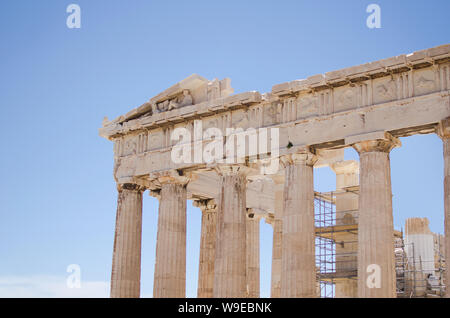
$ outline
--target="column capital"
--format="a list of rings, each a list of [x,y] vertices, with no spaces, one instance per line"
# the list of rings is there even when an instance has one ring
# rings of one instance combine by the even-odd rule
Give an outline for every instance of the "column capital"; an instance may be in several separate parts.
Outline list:
[[[247,166],[243,164],[217,164],[214,168],[215,171],[221,176],[242,175],[246,176],[251,173],[252,169]]]
[[[450,117],[447,117],[447,118],[439,122],[439,123],[436,129],[436,132],[441,139],[446,139],[450,138]]]
[[[206,199],[202,200],[194,200],[193,203],[194,206],[200,208],[203,214],[204,213],[212,213],[217,211],[217,205],[215,200],[213,199]]]
[[[160,189],[155,189],[153,190],[149,190],[149,196],[151,196],[157,198],[159,201],[161,198],[161,193]]]
[[[345,188],[359,186],[359,172],[360,174],[359,162],[354,160],[344,160],[346,161],[341,161],[330,164],[330,168],[333,170],[336,175],[336,190],[341,190]]]
[[[330,168],[334,171],[336,175],[345,174],[358,174],[359,172],[359,162],[355,160],[346,160],[344,161],[340,161],[330,164]]]
[[[317,162],[318,158],[314,153],[307,151],[307,152],[288,154],[280,156],[280,161],[283,167],[284,167],[295,164],[304,164],[310,166],[312,166]]]
[[[272,213],[268,213],[266,217],[264,219],[266,224],[268,224],[272,226],[273,229],[275,219],[275,215]]]
[[[145,186],[133,183],[117,183],[117,188],[118,192],[120,192],[124,190],[136,191],[137,192],[142,192],[146,190],[146,188]]]
[[[397,138],[392,136],[390,133],[382,131],[348,137],[345,139],[345,143],[350,145],[360,154],[368,152],[384,152],[389,153],[393,148],[401,146],[401,141]]]
[[[263,214],[262,215],[259,211],[255,211],[257,210],[252,208],[246,208],[247,216],[249,219],[253,219],[257,220],[261,219]]]
[[[190,176],[186,175],[181,172],[177,170],[164,170],[166,171],[153,172],[149,175],[149,179],[154,183],[158,184],[161,186],[163,184],[179,184],[184,186],[185,185],[190,181]]]

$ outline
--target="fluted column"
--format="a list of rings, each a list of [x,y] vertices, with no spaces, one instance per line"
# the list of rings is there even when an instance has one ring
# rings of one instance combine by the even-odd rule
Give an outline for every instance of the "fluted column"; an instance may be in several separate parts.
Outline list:
[[[200,208],[202,212],[201,234],[200,245],[200,253],[197,298],[209,298],[213,297],[214,275],[215,248],[216,234],[216,230],[217,206],[215,200],[203,200],[199,201],[194,201],[194,205]]]
[[[444,169],[444,195],[445,231],[445,258],[447,263],[450,264],[450,118],[447,118],[440,123],[438,129],[438,134],[441,138],[443,143]],[[446,276],[446,297],[450,299],[450,266],[447,264]]]
[[[281,159],[285,169],[284,203],[283,214],[282,252],[281,293],[281,297],[316,297],[315,242],[314,210],[313,165],[317,159],[312,153],[308,152],[300,154],[294,154],[283,156]]]
[[[282,227],[283,207],[284,203],[283,198],[284,178],[273,178],[275,183],[275,214],[271,222],[273,229],[273,237],[272,256],[271,279],[271,298],[277,298],[281,297],[281,275],[282,257],[281,259],[282,251]]]
[[[215,270],[213,296],[223,298],[247,297],[246,284],[246,179],[247,167],[236,165],[220,165],[216,168],[220,176],[220,196],[218,204]]]
[[[260,298],[260,223],[260,218],[256,216],[252,213],[250,208],[249,211],[246,222],[246,240],[247,256],[246,260],[247,264],[247,294],[249,298]]]
[[[389,154],[392,149],[400,144],[399,140],[385,133],[379,139],[371,140],[362,140],[353,144],[360,157],[360,185],[359,208],[358,237],[358,297],[396,297],[396,281],[394,247],[394,240],[390,162]]]
[[[271,280],[271,298],[277,298],[281,297],[281,271],[282,261],[281,257],[282,253],[282,220],[275,217],[272,224],[273,226],[273,236],[272,257]]]
[[[348,225],[357,223],[359,195],[352,189],[359,187],[359,162],[351,160],[336,162],[330,165],[331,169],[336,173],[336,191],[335,195],[336,219],[336,225]],[[350,272],[357,271],[357,251],[358,245],[357,238],[357,233],[351,232],[339,232],[336,241],[336,251],[336,272]],[[357,281],[353,278],[336,280],[335,285],[335,298],[353,298],[357,297]]]
[[[187,180],[183,178],[163,177],[158,179],[161,184],[158,223],[154,280],[153,298],[181,298],[185,297],[186,280],[186,186]]]
[[[118,198],[116,218],[116,223],[112,267],[110,298],[126,297],[135,298],[140,297],[141,252],[142,214],[142,193],[145,189],[139,185],[133,184],[122,184],[118,186]]]

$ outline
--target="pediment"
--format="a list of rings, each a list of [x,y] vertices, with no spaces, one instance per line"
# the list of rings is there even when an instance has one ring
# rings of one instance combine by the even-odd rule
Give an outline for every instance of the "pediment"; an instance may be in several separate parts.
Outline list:
[[[175,84],[153,97],[147,102],[112,121],[114,123],[121,123],[141,117],[151,116],[155,114],[202,103],[229,96],[234,92],[231,86],[231,81],[228,77],[222,80],[214,79],[211,81],[197,74],[193,74],[188,77]],[[103,126],[109,125],[111,123],[105,118]]]
[[[150,99],[150,103],[154,104],[155,103],[159,103],[169,99],[171,99],[181,94],[184,90],[195,91],[202,87],[206,86],[209,82],[208,80],[201,76],[197,74],[193,74],[188,77],[177,83],[155,96]]]
[[[223,97],[230,95],[233,91],[230,84],[230,79],[227,78],[220,81],[216,79],[210,81],[201,76],[193,73],[192,75],[170,87],[154,97],[149,101],[152,106],[152,114],[168,111],[170,110],[193,105]]]

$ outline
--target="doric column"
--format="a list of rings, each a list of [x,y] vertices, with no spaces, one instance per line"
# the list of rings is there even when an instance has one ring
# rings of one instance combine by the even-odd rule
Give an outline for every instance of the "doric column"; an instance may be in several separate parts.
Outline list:
[[[139,185],[133,184],[120,184],[118,187],[118,198],[116,218],[116,225],[112,266],[110,298],[127,297],[136,298],[140,297],[141,252],[142,214],[142,193],[145,189]]]
[[[246,278],[246,181],[247,168],[239,165],[218,165],[217,170],[220,176],[220,196],[218,204],[216,243],[216,251],[214,283],[213,296],[217,298],[228,298],[247,297]]]
[[[246,223],[246,250],[247,256],[246,260],[247,270],[247,297],[252,298],[260,298],[260,226],[259,228],[260,218],[252,213],[252,209],[249,209],[247,216]]]
[[[360,155],[360,186],[358,232],[358,297],[396,297],[396,280],[395,265],[392,199],[389,152],[395,147],[400,145],[400,141],[387,133],[381,132],[360,136],[354,136],[348,139]]]
[[[336,173],[336,191],[335,195],[336,219],[336,225],[349,225],[357,223],[359,197],[357,191],[359,187],[359,163],[354,160],[336,162],[330,165],[331,169]],[[357,271],[357,241],[358,237],[356,233],[350,231],[348,232],[339,232],[335,233],[336,249],[336,262],[335,271],[343,273]],[[357,297],[357,280],[353,278],[336,280],[335,285],[335,298],[353,298]]]
[[[273,230],[272,262],[271,273],[271,298],[277,298],[281,297],[281,275],[282,257],[281,259],[282,251],[282,227],[283,207],[284,203],[283,199],[284,179],[285,178],[275,177],[273,178],[275,185],[275,200],[274,204],[275,212],[273,219],[271,222]]]
[[[185,297],[186,280],[186,190],[187,178],[171,175],[158,177],[158,182],[161,184],[158,223],[155,266],[154,279],[153,297],[158,298],[181,298]]]
[[[313,165],[317,159],[316,156],[309,152],[299,154],[292,154],[283,156],[281,160],[285,168],[284,203],[283,213],[282,248],[281,295],[281,297],[316,297],[315,243],[314,208]]]
[[[450,118],[447,118],[440,123],[438,129],[438,134],[441,138],[443,143],[444,169],[444,197],[445,229],[445,258],[447,263],[450,264]],[[446,297],[450,299],[450,266],[447,264],[446,276]]]
[[[200,245],[200,253],[197,298],[209,298],[213,297],[214,275],[215,248],[216,234],[216,224],[217,206],[215,200],[209,199],[211,200],[204,200],[194,201],[194,205],[200,208],[202,212],[201,234]]]

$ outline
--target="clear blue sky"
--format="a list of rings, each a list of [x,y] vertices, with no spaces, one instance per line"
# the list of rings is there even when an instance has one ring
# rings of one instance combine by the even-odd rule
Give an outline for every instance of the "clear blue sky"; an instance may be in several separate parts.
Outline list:
[[[104,115],[112,119],[139,105],[166,88],[193,73],[212,79],[230,77],[236,93],[253,90],[268,92],[274,84],[444,44],[450,42],[449,1],[298,1],[129,1],[107,0],[37,1],[9,0],[0,3],[0,105],[1,109],[0,126],[2,141],[0,164],[0,296],[75,296],[65,289],[66,267],[70,264],[80,264],[83,289],[76,295],[105,296],[110,277],[116,205],[116,189],[112,174],[113,160],[112,143],[97,136]],[[427,216],[434,232],[443,232],[443,166],[441,141],[434,134],[403,139],[403,147],[392,151],[391,159],[395,226],[400,230],[406,217]],[[157,215],[157,201],[146,195],[144,201],[142,280],[142,296],[152,295]],[[188,220],[187,296],[196,296],[200,226],[200,211],[188,203]],[[261,296],[270,296],[271,227],[261,224]],[[315,188],[321,192],[335,188],[334,176],[328,168],[315,170]],[[366,6],[375,2],[381,6],[382,29],[366,28]],[[71,2],[81,6],[81,29],[68,29],[66,8]],[[349,149],[345,157],[356,158],[354,151]]]

